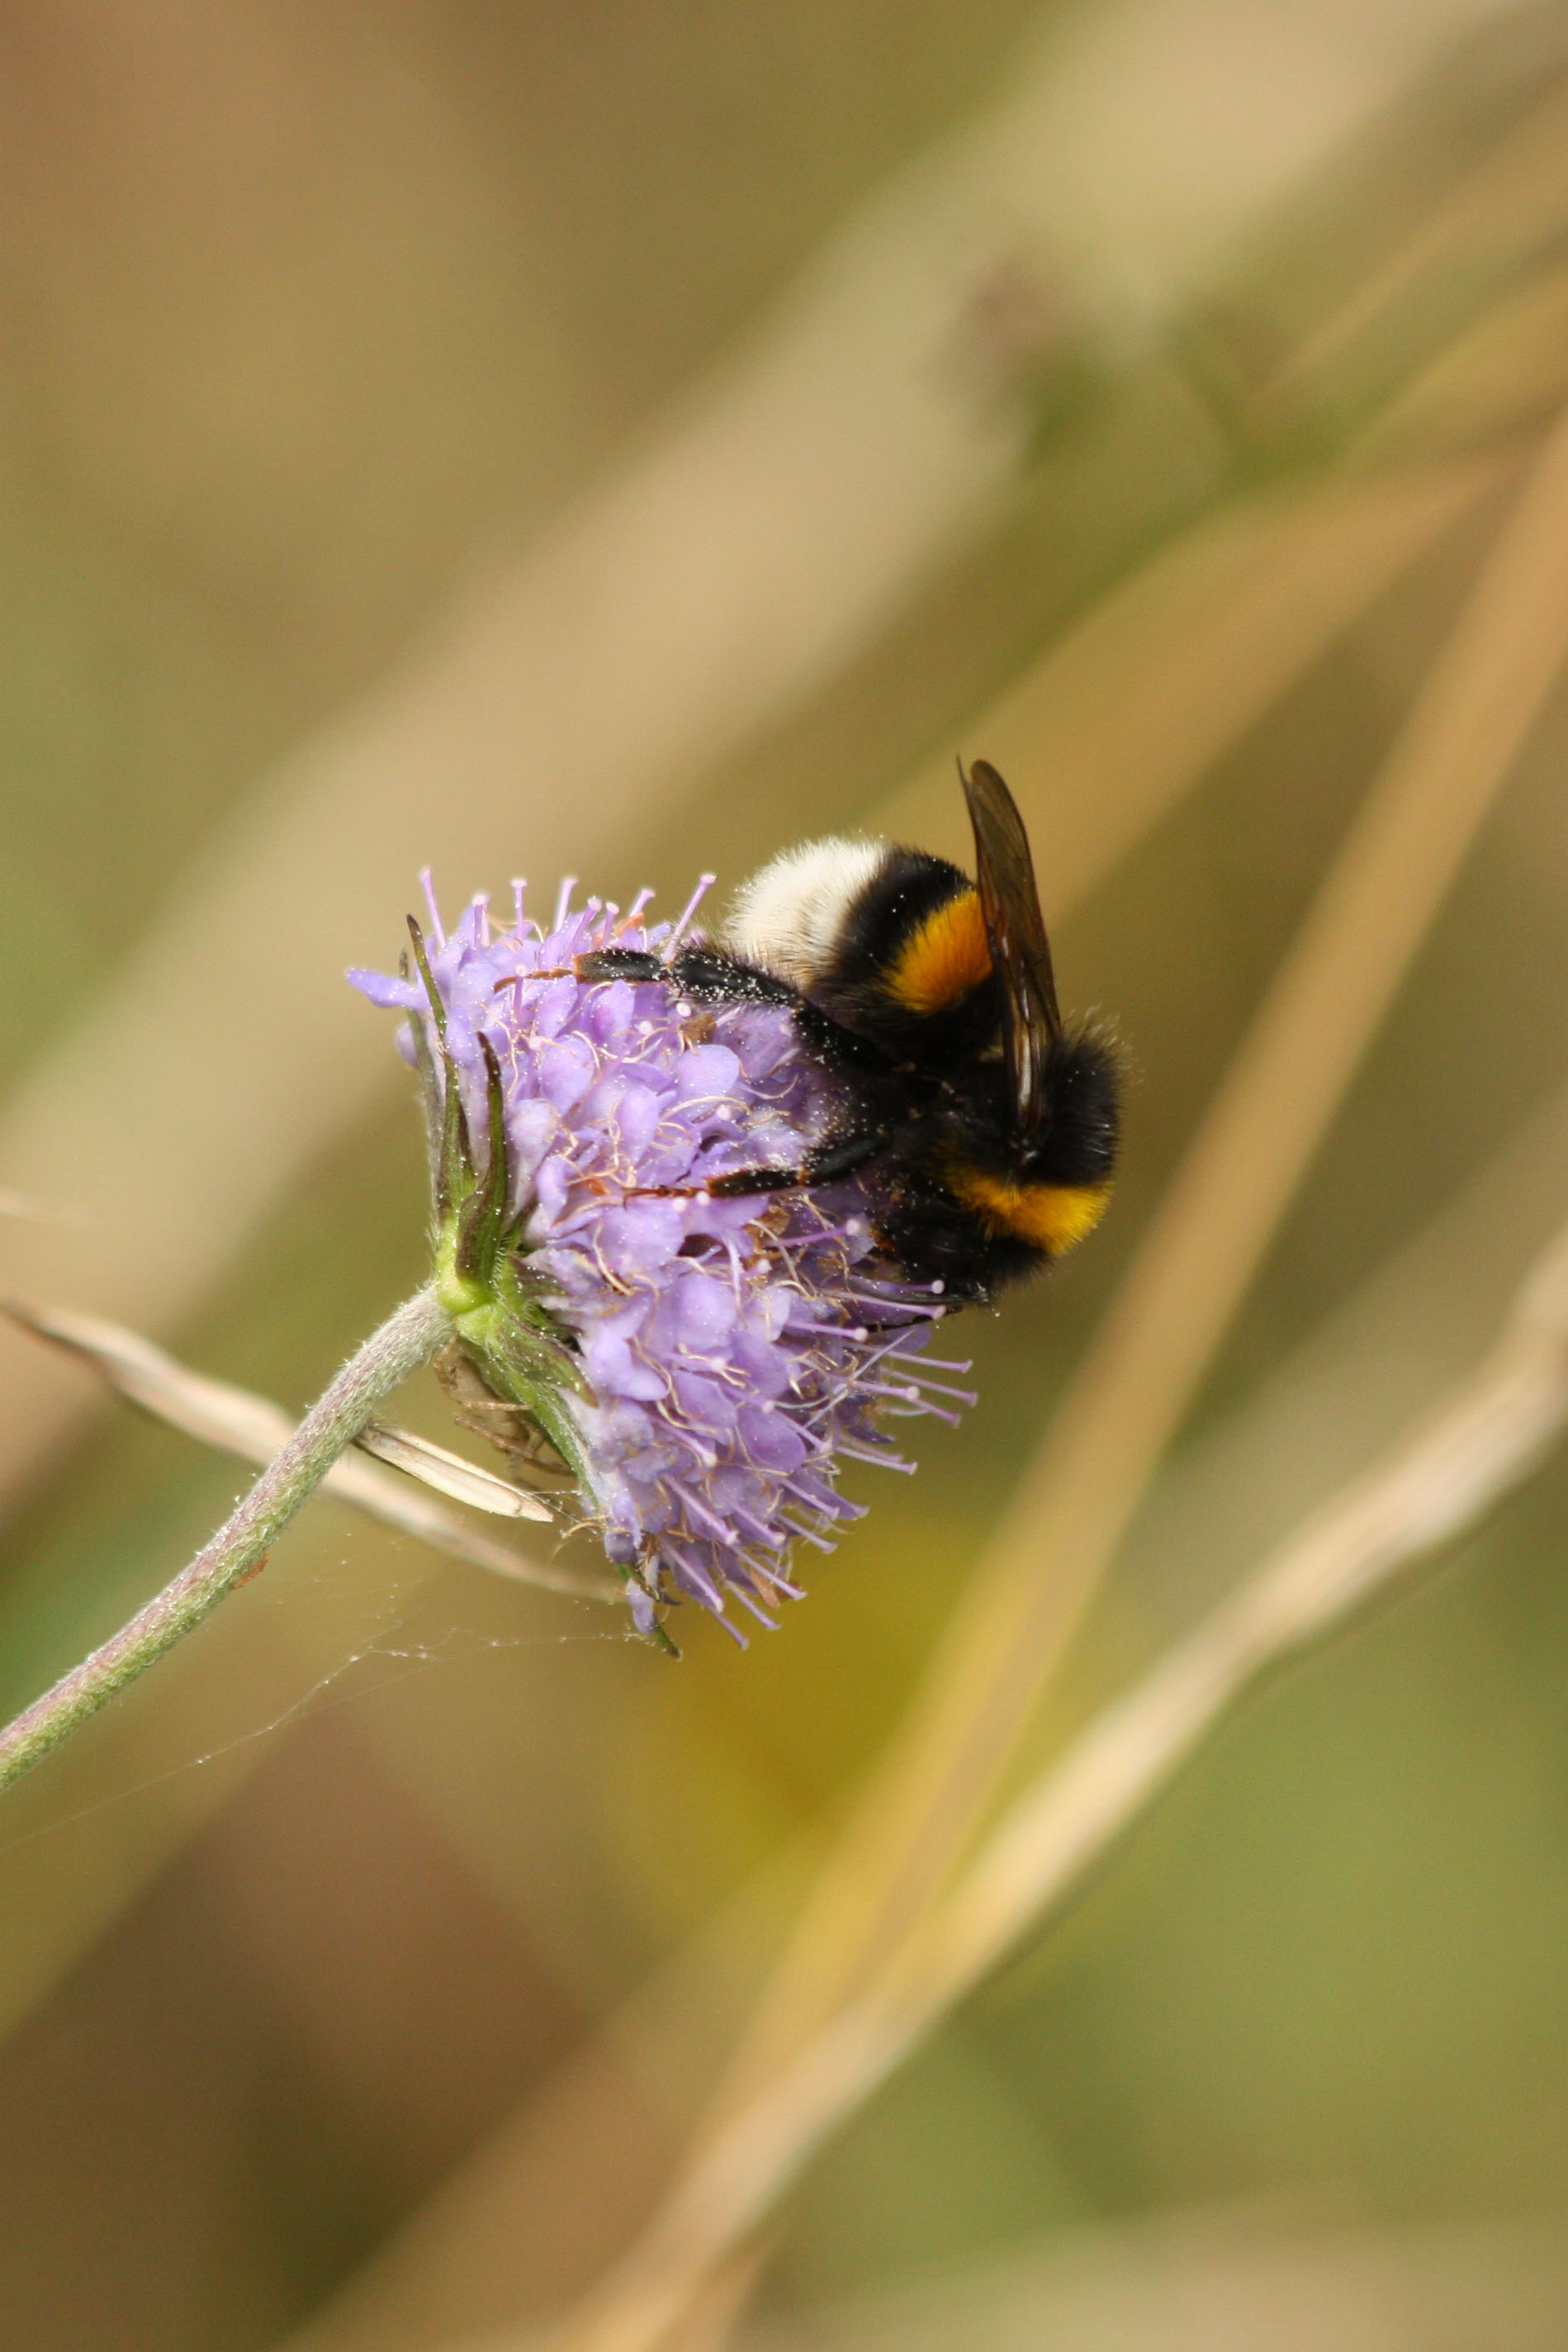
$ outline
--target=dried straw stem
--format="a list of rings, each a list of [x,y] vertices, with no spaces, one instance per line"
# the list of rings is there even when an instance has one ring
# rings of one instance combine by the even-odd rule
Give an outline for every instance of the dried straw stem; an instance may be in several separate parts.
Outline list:
[[[1021,1937],[1063,1904],[1235,1703],[1262,1675],[1393,1585],[1402,1571],[1465,1529],[1530,1472],[1568,1425],[1568,1226],[1563,1227],[1525,1283],[1500,1343],[1484,1364],[1392,1453],[1317,1513],[1118,1701],[1111,1705],[1015,1801],[946,1900],[910,1936],[880,1977],[708,2138],[638,2250],[634,2271],[558,2343],[558,2352],[642,2352],[664,2341],[706,2279],[767,2215],[825,2137],[875,2089],[910,2050]]]
[[[796,2081],[792,2059],[839,2008],[854,2001],[913,1932],[974,1832],[1049,1679],[1132,1517],[1363,1056],[1556,678],[1568,641],[1568,418],[1554,426],[1449,638],[1353,824],[1065,1400],[933,1659],[912,1707],[821,1876],[719,2102],[719,2116],[750,2105],[772,2076]],[[612,2317],[569,2340],[595,2347],[651,2345],[658,2339],[636,2316],[666,2265],[668,2217],[687,2208],[687,2183],[710,2170],[703,2153],[624,2267]]]
[[[1364,1055],[1545,699],[1568,648],[1568,420],[1551,435],[1449,638],[1327,875],[1082,1366],[936,1654],[911,1712],[821,1877],[769,1995],[747,2074],[812,2030],[892,1948],[956,1859],[1142,1498]]]

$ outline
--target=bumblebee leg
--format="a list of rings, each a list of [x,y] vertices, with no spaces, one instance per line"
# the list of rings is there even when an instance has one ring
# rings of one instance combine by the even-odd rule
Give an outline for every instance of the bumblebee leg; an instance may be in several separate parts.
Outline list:
[[[648,951],[612,948],[586,953],[574,960],[575,977],[589,982],[622,979],[633,982],[664,981],[677,992],[706,1002],[779,1003],[793,1006],[800,1004],[799,993],[786,982],[714,949],[698,947],[681,950],[669,962]]]
[[[582,981],[608,981],[617,979],[643,982],[668,977],[668,970],[654,954],[639,950],[611,949],[582,954],[576,958],[571,969],[575,977]]]
[[[570,977],[581,982],[606,982],[621,979],[633,982],[678,981],[676,970],[652,952],[621,949],[610,949],[582,953],[567,965],[509,975],[497,984],[497,989],[514,986],[523,980],[532,981]]]
[[[632,1192],[643,1196],[694,1198],[702,1192],[712,1198],[742,1197],[790,1189],[808,1189],[839,1181],[873,1158],[887,1139],[881,1133],[864,1133],[827,1143],[800,1163],[732,1171],[696,1185],[636,1187]]]
[[[726,1198],[785,1189],[810,1188],[837,1181],[865,1163],[881,1149],[886,1139],[880,1133],[862,1133],[825,1143],[796,1167],[770,1167],[731,1171],[709,1181],[704,1188],[714,1197]]]

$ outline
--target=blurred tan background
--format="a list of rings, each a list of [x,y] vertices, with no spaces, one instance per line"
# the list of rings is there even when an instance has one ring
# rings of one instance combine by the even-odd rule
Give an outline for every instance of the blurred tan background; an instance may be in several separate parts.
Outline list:
[[[0,1251],[5,1290],[115,1316],[295,1408],[421,1274],[424,1180],[415,1108],[385,1024],[341,983],[347,963],[391,960],[423,863],[450,903],[517,873],[678,904],[701,867],[726,884],[812,828],[882,825],[961,855],[955,751],[1001,764],[1029,815],[1065,1001],[1114,1015],[1134,1075],[1115,1213],[1082,1256],[965,1334],[982,1402],[961,1431],[925,1436],[919,1478],[857,1486],[873,1509],[778,1632],[742,1655],[704,1624],[674,1670],[593,1610],[486,1578],[318,1503],[249,1588],[0,1811],[0,2341],[46,2352],[407,2352],[514,2340],[591,2283],[648,2209],[819,1841],[896,1712],[1568,393],[1568,7],[1466,0],[735,0],[726,7],[264,0],[0,2]],[[740,2342],[752,2346],[1543,2352],[1568,2340],[1568,1471],[1552,1462],[1409,1600],[1268,1688],[1125,1843],[1073,1913],[968,2002],[820,2157],[780,2219]],[[1347,1096],[1033,1739],[1041,1753],[1476,1359],[1528,1260],[1568,1211],[1568,704],[1546,709]],[[17,1706],[167,1577],[228,1505],[235,1468],[101,1401],[85,1374],[8,1331],[0,1344],[0,1704]],[[434,1388],[406,1418],[443,1432]]]

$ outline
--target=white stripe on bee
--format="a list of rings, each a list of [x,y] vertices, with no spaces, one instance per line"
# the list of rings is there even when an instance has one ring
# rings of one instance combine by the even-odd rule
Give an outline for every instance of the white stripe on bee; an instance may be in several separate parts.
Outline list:
[[[726,926],[726,943],[740,959],[772,972],[797,987],[806,987],[821,971],[841,938],[849,912],[887,856],[887,845],[863,837],[831,837],[808,843],[775,857],[743,887],[731,908]]]

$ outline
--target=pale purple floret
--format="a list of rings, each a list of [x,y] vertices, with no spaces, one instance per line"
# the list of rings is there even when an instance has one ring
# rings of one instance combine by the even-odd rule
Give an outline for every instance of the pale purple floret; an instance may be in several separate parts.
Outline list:
[[[531,1275],[548,1277],[549,1314],[578,1354],[594,1401],[568,1397],[590,1472],[584,1505],[611,1559],[622,1567],[639,1628],[652,1628],[655,1598],[685,1594],[722,1615],[729,1594],[768,1624],[764,1604],[799,1594],[786,1570],[796,1538],[829,1550],[828,1530],[861,1511],[835,1492],[841,1464],[863,1459],[907,1469],[880,1423],[883,1415],[949,1411],[924,1393],[933,1372],[967,1368],[915,1362],[941,1308],[930,1290],[911,1288],[879,1255],[857,1184],[711,1199],[702,1183],[726,1171],[798,1162],[841,1111],[832,1079],[801,1048],[786,1006],[690,1003],[666,981],[579,981],[572,959],[610,946],[669,952],[677,933],[594,900],[572,913],[567,885],[547,932],[525,919],[520,884],[513,926],[498,929],[481,898],[444,937],[433,904],[430,960],[472,1136],[487,1132],[483,1030],[500,1062],[513,1210]],[[436,1047],[419,981],[355,971],[350,977],[373,1001],[423,1020]]]

